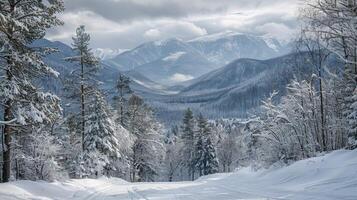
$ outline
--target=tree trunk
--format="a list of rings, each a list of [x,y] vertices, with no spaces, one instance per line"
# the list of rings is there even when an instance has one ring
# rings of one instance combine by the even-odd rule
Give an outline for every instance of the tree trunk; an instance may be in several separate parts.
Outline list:
[[[3,160],[2,177],[2,181],[4,182],[8,182],[10,178],[11,174],[11,146],[10,148],[11,142],[11,138],[12,130],[10,125],[5,123],[3,137],[4,135],[4,143],[5,147],[3,147]],[[12,119],[12,102],[9,98],[5,103],[4,108],[4,121],[11,121]],[[6,76],[5,79],[7,79],[10,83],[12,80],[12,75],[10,71],[10,67],[12,66],[11,57],[9,57],[11,56],[7,57],[7,62],[8,68],[5,72]],[[7,36],[10,42],[12,40],[13,32],[12,26],[8,28],[9,35]],[[15,10],[15,6],[16,6],[14,1],[9,1],[10,5],[10,11],[12,14]]]
[[[10,152],[11,138],[11,129],[9,125],[5,125],[4,132],[4,143],[5,145],[3,153],[3,162],[2,177],[2,181],[5,182],[9,182],[11,170],[11,156]],[[11,114],[11,112],[9,108],[6,108],[5,111],[5,121],[9,121]],[[9,100],[6,104],[6,106],[11,104]]]
[[[11,146],[10,148],[11,142],[11,133],[12,131],[10,125],[6,124],[5,123],[4,130],[4,143],[5,147],[3,147],[3,165],[2,174],[3,182],[8,182],[10,178],[11,166]],[[13,120],[12,119],[12,115],[11,110],[12,102],[11,100],[7,100],[5,104],[4,116],[4,120],[7,121]],[[9,72],[7,77],[9,81],[10,79],[11,81],[11,76]]]
[[[85,130],[85,113],[84,96],[84,67],[83,58],[83,54],[81,51],[81,113],[82,133],[82,150],[83,152],[85,148],[84,144]]]
[[[319,81],[320,99],[320,103],[321,121],[321,129],[322,139],[323,151],[326,151],[327,149],[326,141],[325,128],[325,123],[324,108],[323,95],[322,80],[322,76],[321,71],[322,66],[320,63],[319,73]]]
[[[3,147],[3,163],[2,176],[3,182],[8,182],[10,178],[11,172],[11,135],[12,130],[9,124],[5,124],[4,129],[4,143],[5,147]],[[12,102],[9,98],[5,103],[4,114],[4,121],[11,121],[12,119],[12,111],[11,113],[12,106]],[[10,83],[12,79],[12,75],[8,68],[6,72],[6,78]],[[11,66],[11,62],[9,57],[7,62],[9,67]]]

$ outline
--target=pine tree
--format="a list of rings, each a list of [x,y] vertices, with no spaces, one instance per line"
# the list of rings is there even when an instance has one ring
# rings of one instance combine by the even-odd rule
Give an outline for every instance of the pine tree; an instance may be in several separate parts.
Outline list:
[[[118,96],[115,96],[114,99],[114,106],[117,110],[117,114],[118,114],[116,121],[118,123],[120,123],[120,125],[126,128],[128,127],[128,122],[127,109],[126,111],[127,105],[127,101],[126,96],[133,93],[133,92],[130,87],[130,82],[131,82],[130,78],[122,74],[120,74],[118,79],[117,81],[116,88],[118,92]]]
[[[55,118],[59,111],[59,99],[54,95],[40,91],[35,83],[35,79],[47,76],[58,76],[58,73],[44,63],[42,57],[46,54],[53,52],[53,49],[32,47],[31,44],[36,40],[43,39],[46,29],[63,24],[55,15],[65,9],[61,0],[45,0],[41,1],[35,0],[7,0],[0,3],[0,61],[2,64],[2,77],[0,80],[0,95],[1,103],[4,107],[0,123],[4,125],[4,139],[5,149],[3,152],[3,168],[2,172],[3,182],[9,181],[11,168],[11,139],[16,132],[24,132],[19,127],[34,125],[51,121]]]
[[[80,129],[82,134],[82,151],[84,151],[85,125],[87,116],[86,110],[87,104],[86,100],[91,93],[95,92],[97,86],[96,85],[95,76],[99,68],[99,62],[97,58],[93,54],[89,46],[90,44],[90,35],[85,31],[85,27],[83,26],[78,27],[76,31],[76,36],[72,38],[73,42],[72,46],[77,55],[73,57],[71,57],[65,59],[71,62],[78,63],[80,69],[76,69],[71,72],[70,77],[67,81],[65,87],[69,92],[69,96],[75,98],[79,102],[80,106],[80,119],[81,125]]]
[[[205,151],[204,146],[204,142],[209,136],[210,138],[211,131],[207,119],[206,120],[202,114],[199,114],[196,121],[197,123],[197,129],[195,135],[196,139],[195,137],[195,165],[198,171],[199,171],[199,175],[202,176],[203,174],[204,169],[205,165],[204,155]]]
[[[192,111],[189,109],[187,109],[184,115],[184,116],[181,128],[182,133],[181,136],[181,141],[183,144],[182,155],[183,165],[188,168],[188,175],[191,180],[194,180],[195,176],[195,135],[194,131],[195,127],[195,120]]]
[[[121,153],[121,145],[124,145],[118,140],[123,139],[119,137],[126,134],[126,130],[121,127],[115,125],[112,119],[111,113],[106,101],[100,91],[96,91],[91,99],[92,99],[88,112],[90,113],[87,117],[85,127],[84,149],[84,153],[83,158],[92,159],[87,166],[82,166],[85,168],[90,169],[86,174],[90,176],[94,169],[107,170],[104,172],[108,174],[109,171],[115,170],[114,165],[115,161],[124,156]],[[102,160],[98,160],[96,157],[93,161],[93,158],[91,155],[99,154],[98,153],[102,156]],[[95,171],[96,176],[100,175],[105,171]],[[102,168],[96,168],[101,165],[102,163]]]
[[[204,153],[205,153],[203,137],[201,136],[199,136],[196,142],[195,147],[195,166],[197,169],[200,177],[201,175],[202,177],[205,166]]]
[[[206,175],[217,173],[219,168],[219,164],[217,158],[215,149],[212,143],[210,138],[208,137],[205,142],[204,147],[204,156],[203,160],[204,160],[203,174]]]

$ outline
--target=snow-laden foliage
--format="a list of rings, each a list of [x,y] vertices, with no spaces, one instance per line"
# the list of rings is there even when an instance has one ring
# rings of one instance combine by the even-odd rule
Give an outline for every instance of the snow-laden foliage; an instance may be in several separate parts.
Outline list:
[[[59,139],[52,135],[49,129],[44,126],[32,131],[31,133],[23,135],[16,137],[14,150],[13,155],[15,170],[14,177],[12,177],[16,179],[37,180],[44,180],[49,181],[60,180],[66,177],[64,170],[59,164],[58,159],[61,153],[59,145],[54,142]]]
[[[327,0],[316,0],[309,2],[302,12],[302,16],[306,25],[305,32],[318,38],[324,45],[324,46],[340,59],[344,65],[344,69],[339,69],[339,73],[341,73],[343,78],[340,82],[340,88],[337,88],[336,92],[340,93],[342,101],[340,101],[343,111],[344,117],[353,118],[353,112],[355,99],[352,97],[357,85],[356,82],[357,53],[356,48],[357,38],[356,29],[357,31],[356,16],[357,12],[356,7],[356,1],[352,0],[333,0],[335,1]],[[355,138],[356,132],[354,129],[354,123],[351,122],[346,125],[350,133],[350,143],[353,147],[355,143]]]
[[[319,105],[320,99],[319,94],[311,82],[305,81],[293,81],[288,87],[289,93],[283,97],[280,103],[276,104],[273,99],[276,94],[274,94],[265,101],[263,106],[265,113],[260,119],[256,121],[256,125],[252,131],[252,137],[256,139],[254,143],[261,143],[261,145],[253,145],[256,151],[254,155],[258,160],[262,161],[268,166],[280,160],[286,163],[315,156],[317,152],[325,151],[329,151],[345,147],[347,142],[347,136],[345,127],[342,116],[342,109],[339,109],[339,103],[336,99],[334,85],[324,80],[324,87],[328,90],[323,94],[326,101],[324,103],[325,112],[329,113],[324,117],[326,126],[324,127],[321,121],[320,112],[321,106]]]
[[[212,135],[212,131],[210,125],[207,120],[207,119],[204,118],[202,114],[199,114],[199,115],[196,121],[197,121],[197,130],[195,136],[195,165],[198,171],[200,176],[205,175],[212,174],[218,172],[218,162],[216,154],[216,150],[213,143],[211,139]]]
[[[154,118],[152,110],[144,103],[143,99],[136,95],[132,95],[129,100],[128,105],[129,105],[128,112],[129,122],[129,126],[128,131],[133,135],[134,139],[134,143],[132,147],[132,154],[130,158],[131,164],[131,181],[152,181],[156,180],[157,176],[161,170],[162,161],[164,157],[165,149],[164,151],[162,127]]]
[[[94,176],[96,177],[104,174],[107,175],[112,171],[116,171],[115,164],[119,159],[125,159],[125,156],[123,152],[123,147],[127,145],[130,146],[129,135],[127,131],[118,124],[118,125],[114,123],[109,106],[101,93],[98,90],[91,99],[85,126],[84,139],[84,150],[80,156],[79,160],[81,167],[80,177],[87,176]]]
[[[56,16],[57,13],[62,12],[64,8],[62,0],[46,0],[42,1],[32,0],[9,1],[1,1],[0,12],[0,66],[1,64],[0,94],[1,104],[4,109],[1,124],[5,124],[4,133],[4,138],[5,148],[3,152],[3,181],[8,181],[10,177],[11,165],[11,156],[10,152],[11,146],[11,137],[16,137],[15,133],[24,133],[19,127],[27,126],[30,129],[36,129],[35,126],[52,122],[58,115],[60,111],[59,100],[55,95],[41,91],[35,81],[42,77],[49,76],[57,77],[58,73],[45,63],[41,58],[54,50],[49,48],[37,48],[31,47],[31,43],[44,37],[46,29],[63,24]]]

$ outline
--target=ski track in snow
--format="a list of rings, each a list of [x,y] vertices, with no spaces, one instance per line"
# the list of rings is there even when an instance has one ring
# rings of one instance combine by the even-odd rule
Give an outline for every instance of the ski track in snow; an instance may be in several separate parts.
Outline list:
[[[352,151],[340,150],[318,157],[297,162],[287,167],[254,172],[247,168],[241,169],[234,173],[218,174],[202,177],[193,182],[177,182],[167,183],[163,182],[151,183],[129,183],[117,178],[84,179],[80,180],[75,179],[63,182],[48,183],[44,182],[19,181],[4,184],[0,184],[0,200],[22,200],[26,199],[39,200],[303,200],[307,199],[312,200],[357,200],[357,150]]]

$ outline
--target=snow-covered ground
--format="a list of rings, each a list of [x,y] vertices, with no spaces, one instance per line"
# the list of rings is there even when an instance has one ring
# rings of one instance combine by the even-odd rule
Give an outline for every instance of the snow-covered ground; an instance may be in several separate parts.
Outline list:
[[[0,184],[0,200],[37,199],[45,200],[52,199],[64,199],[68,200],[72,199],[125,200],[145,199],[156,200],[177,200],[181,199],[188,200],[232,200],[249,199],[253,200],[292,199],[313,200],[311,199],[332,200],[357,200],[357,150],[352,151],[340,150],[326,155],[297,162],[290,166],[278,169],[273,169],[256,172],[253,172],[247,168],[228,174],[218,174],[204,177],[194,182],[156,183],[129,183],[122,180],[113,178],[109,179],[103,178],[96,180],[89,179],[50,183],[41,182],[21,181],[4,184]]]

